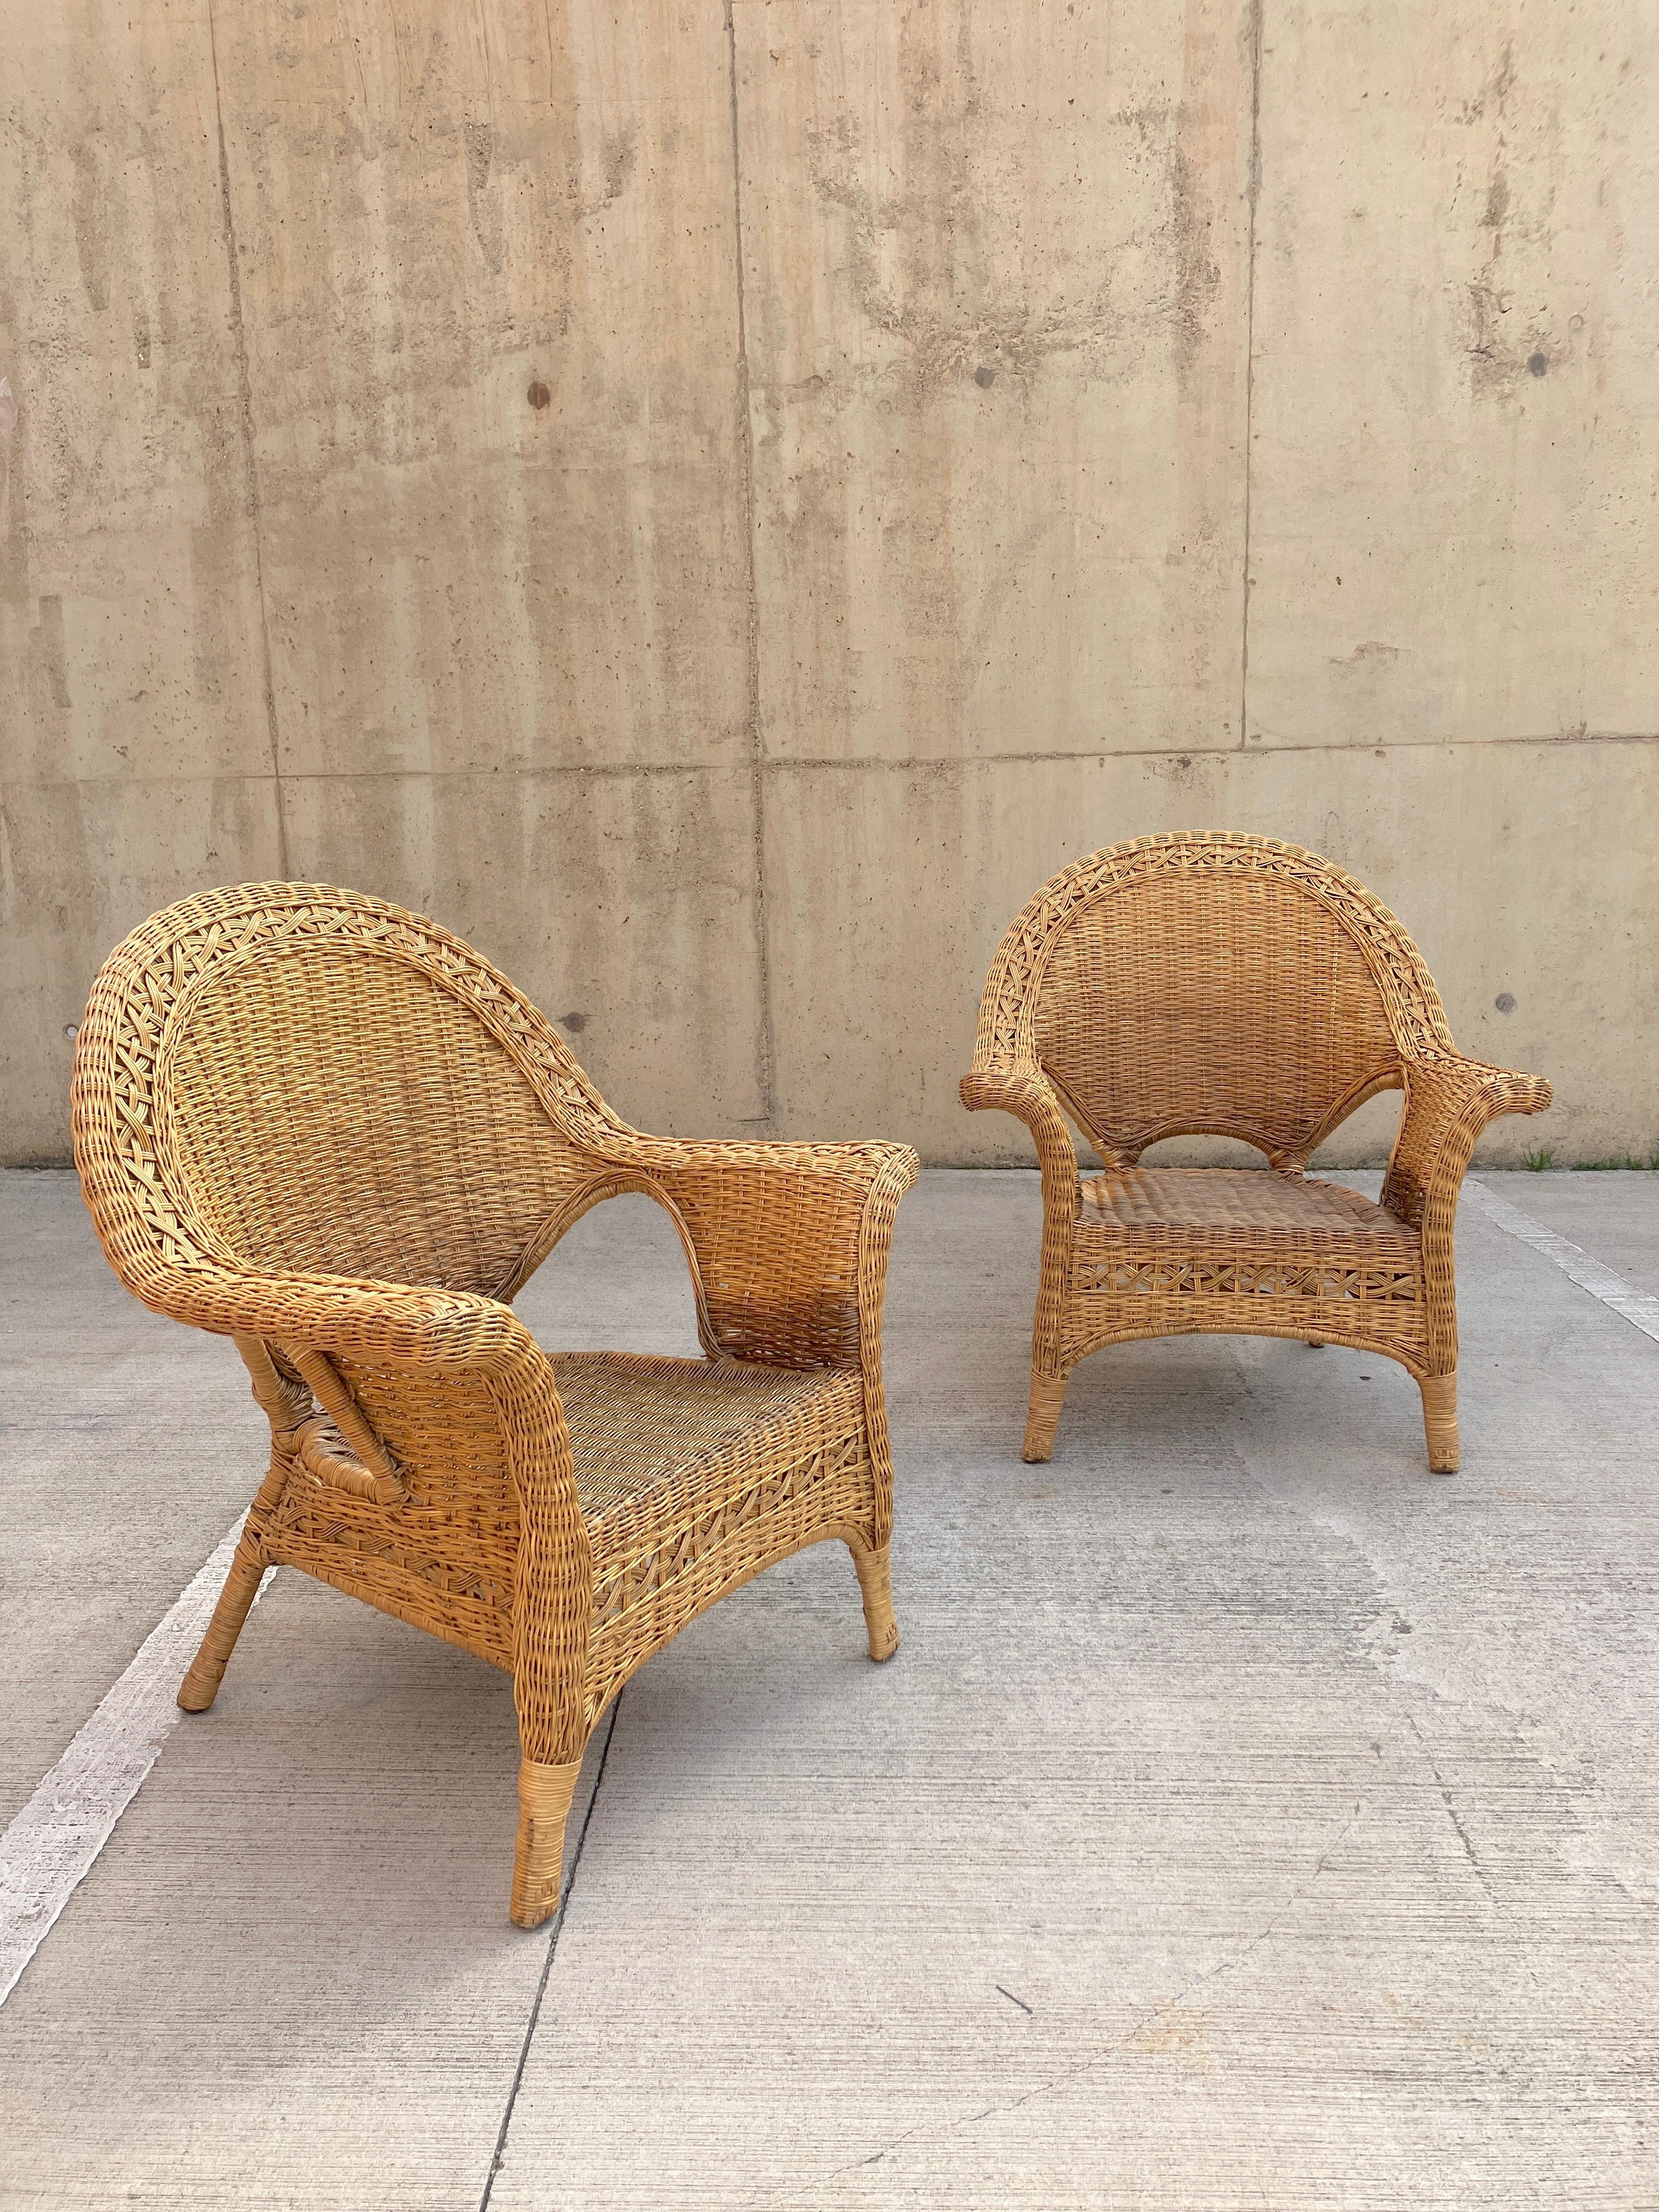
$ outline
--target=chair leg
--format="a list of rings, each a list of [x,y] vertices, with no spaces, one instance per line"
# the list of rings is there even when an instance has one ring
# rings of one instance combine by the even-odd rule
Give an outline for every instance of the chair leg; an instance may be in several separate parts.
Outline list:
[[[1423,1377],[1420,1383],[1429,1460],[1431,1471],[1445,1473],[1457,1472],[1460,1463],[1460,1443],[1456,1413],[1456,1370],[1447,1375]]]
[[[582,1762],[580,1757],[567,1764],[546,1765],[522,1759],[519,1778],[520,1811],[510,1911],[511,1922],[523,1929],[533,1929],[544,1923],[556,1909],[560,1898],[566,1823]]]
[[[201,1645],[183,1680],[177,1696],[177,1705],[186,1712],[201,1712],[209,1709],[214,1701],[228,1662],[263,1579],[264,1565],[245,1536],[238,1542],[230,1568]]]
[[[890,1585],[890,1542],[872,1550],[849,1540],[848,1546],[860,1581],[871,1659],[878,1663],[890,1658],[898,1648],[900,1638],[893,1608]]]
[[[1066,1390],[1066,1376],[1044,1376],[1034,1369],[1031,1378],[1028,1416],[1022,1455],[1027,1463],[1042,1463],[1049,1461]]]

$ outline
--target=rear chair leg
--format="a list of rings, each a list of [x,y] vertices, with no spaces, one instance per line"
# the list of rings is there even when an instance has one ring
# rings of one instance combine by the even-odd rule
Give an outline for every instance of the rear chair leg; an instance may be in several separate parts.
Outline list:
[[[1050,1459],[1066,1393],[1067,1378],[1064,1376],[1045,1376],[1034,1369],[1031,1378],[1028,1416],[1022,1456],[1027,1463],[1043,1463]]]
[[[1420,1382],[1429,1461],[1431,1471],[1447,1473],[1458,1471],[1460,1462],[1460,1443],[1456,1413],[1456,1370],[1449,1374],[1422,1378]]]
[[[177,1703],[186,1712],[205,1711],[213,1703],[230,1656],[260,1585],[264,1566],[245,1534],[238,1542],[230,1569],[200,1647],[178,1692]]]
[[[560,1896],[566,1823],[582,1762],[580,1757],[566,1764],[548,1765],[521,1759],[519,1784],[520,1814],[510,1909],[511,1921],[521,1929],[533,1929],[544,1923],[556,1909]]]
[[[892,1604],[890,1584],[890,1542],[872,1550],[849,1540],[848,1546],[860,1581],[871,1660],[878,1662],[886,1661],[896,1651],[900,1640]]]

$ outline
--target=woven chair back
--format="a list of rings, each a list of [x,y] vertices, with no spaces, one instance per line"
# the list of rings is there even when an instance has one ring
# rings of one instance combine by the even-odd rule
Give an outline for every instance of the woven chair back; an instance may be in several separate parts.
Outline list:
[[[493,1293],[510,1278],[531,1234],[584,1168],[584,1156],[560,1139],[532,1085],[473,1012],[428,974],[391,954],[288,939],[205,978],[177,1023],[163,1097],[180,1184],[198,1218],[240,1256],[277,1271],[313,1271]]]
[[[268,1273],[373,1279],[507,1297],[609,1172],[595,1149],[616,1122],[538,1012],[477,952],[433,924],[353,891],[276,883],[237,886],[186,901],[151,918],[112,953],[97,978],[79,1031],[74,1094],[76,1153],[84,1194],[106,1250],[128,1288],[144,1297],[198,1256]],[[471,1566],[444,1583],[457,1639],[480,1649],[507,1616],[518,1510],[488,1376],[364,1360],[331,1353],[335,1378],[399,1472],[411,1528],[465,1528]],[[308,1506],[335,1528],[362,1521],[363,1561],[386,1549],[368,1507],[322,1489]],[[308,1406],[291,1347],[272,1341],[282,1389]],[[415,1559],[386,1551],[387,1572]]]
[[[1025,947],[1004,981],[1025,1000],[1013,1023],[1108,1164],[1132,1164],[1149,1144],[1179,1133],[1218,1133],[1246,1139],[1279,1164],[1300,1165],[1316,1143],[1373,1092],[1400,1085],[1400,1036],[1404,1030],[1449,1042],[1437,996],[1411,939],[1389,911],[1339,869],[1297,848],[1221,834],[1146,840],[1093,856],[1047,885],[1009,935]]]
[[[189,901],[151,919],[111,956],[94,988],[79,1042],[76,1095],[78,1149],[100,1231],[143,1283],[148,1248],[196,1245],[258,1267],[506,1294],[541,1224],[598,1169],[562,1108],[605,1109],[538,1012],[461,941],[354,893],[284,884],[243,886]]]

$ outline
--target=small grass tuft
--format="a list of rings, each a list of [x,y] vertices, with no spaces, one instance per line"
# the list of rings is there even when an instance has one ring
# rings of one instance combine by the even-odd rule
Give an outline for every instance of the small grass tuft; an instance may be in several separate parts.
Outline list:
[[[1544,1147],[1529,1152],[1524,1155],[1524,1165],[1527,1170],[1535,1172],[1540,1172],[1553,1167],[1555,1158],[1554,1148]]]
[[[1644,1158],[1632,1154],[1594,1160],[1584,1161],[1574,1164],[1577,1171],[1648,1171],[1659,1170],[1659,1147],[1656,1147]]]

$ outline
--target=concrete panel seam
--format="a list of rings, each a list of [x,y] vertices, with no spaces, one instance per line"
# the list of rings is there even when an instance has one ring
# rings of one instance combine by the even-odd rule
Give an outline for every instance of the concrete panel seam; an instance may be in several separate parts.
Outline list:
[[[1250,13],[1251,73],[1251,138],[1247,191],[1248,198],[1245,347],[1246,357],[1244,428],[1239,750],[1248,744],[1249,627],[1251,597],[1250,555],[1254,364],[1254,324],[1256,269],[1256,220],[1261,180],[1261,148],[1260,123],[1263,0],[1252,0]]]
[[[906,757],[870,755],[770,757],[763,763],[768,771],[830,769],[956,770],[981,766],[1122,761],[1170,762],[1188,769],[1207,763],[1229,763],[1236,748],[1195,747],[1189,750],[1153,749],[1000,752]],[[1559,748],[1577,745],[1659,744],[1659,732],[1575,732],[1565,735],[1522,735],[1489,738],[1446,739],[1398,744],[1259,744],[1249,748],[1249,759],[1301,753],[1340,757],[1398,753],[1407,755],[1488,750],[1498,746]]]
[[[762,1110],[761,1127],[769,1133],[775,1126],[775,1060],[769,949],[765,890],[764,752],[762,722],[754,452],[746,323],[738,71],[732,0],[725,0],[724,23],[726,41],[733,178],[734,257],[738,364],[738,448],[743,472],[746,559],[746,676],[753,817],[757,955],[760,1018],[757,1048],[757,1084]]]
[[[0,790],[27,791],[131,789],[215,785],[364,783],[428,779],[438,781],[689,777],[740,773],[742,763],[628,761],[611,763],[511,763],[492,767],[437,769],[418,766],[369,769],[308,769],[248,774],[228,771],[181,774],[49,776],[0,779]],[[1184,769],[1230,760],[1234,748],[1176,750],[1005,751],[922,756],[858,755],[769,757],[755,764],[765,774],[826,770],[917,772],[1007,765],[1037,765],[1121,761],[1176,763]],[[1260,744],[1249,749],[1251,759],[1305,753],[1327,755],[1431,754],[1528,746],[1553,750],[1581,746],[1659,745],[1659,732],[1577,732],[1562,735],[1532,735],[1375,744]]]
[[[240,409],[247,484],[250,527],[252,539],[264,699],[274,789],[279,871],[283,880],[289,875],[287,831],[283,793],[276,709],[264,580],[251,383],[216,44],[216,29],[212,0],[208,0],[207,15],[214,92],[222,213],[236,349]]]

